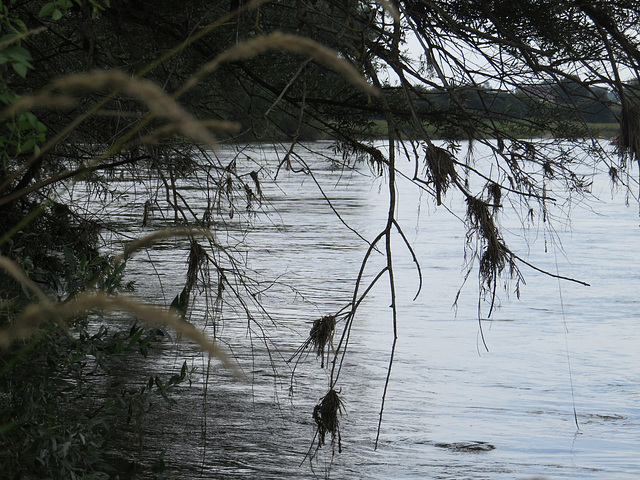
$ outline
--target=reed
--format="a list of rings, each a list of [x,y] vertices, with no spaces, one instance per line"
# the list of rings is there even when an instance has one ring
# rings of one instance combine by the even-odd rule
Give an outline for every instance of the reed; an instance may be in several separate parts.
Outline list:
[[[162,239],[177,237],[188,237],[201,236],[213,238],[213,234],[210,230],[195,228],[167,228],[141,237],[133,241],[125,248],[123,253],[115,257],[114,262],[116,266],[125,261],[134,253],[139,250],[147,247]]]
[[[373,96],[379,96],[379,90],[369,84],[357,69],[347,61],[339,57],[336,52],[311,39],[294,35],[277,32],[268,35],[255,37],[237,44],[219,55],[213,60],[202,66],[184,85],[178,92],[178,96],[197,85],[203,77],[217,70],[222,64],[249,59],[271,50],[278,50],[307,56],[319,63],[331,68],[367,93]]]
[[[115,91],[125,95],[129,95],[144,103],[155,116],[166,118],[175,131],[198,142],[212,146],[216,145],[216,140],[207,127],[206,123],[198,120],[181,107],[174,98],[153,82],[145,79],[135,78],[119,70],[95,70],[90,72],[63,76],[53,81],[44,89],[35,95],[24,96],[6,109],[1,118],[7,118],[19,112],[31,109],[35,107],[59,108],[73,104],[72,93],[95,92],[105,90]]]
[[[128,296],[118,295],[114,296],[99,292],[89,292],[82,294],[67,302],[52,303],[36,285],[32,282],[21,268],[9,259],[5,257],[0,257],[0,266],[15,279],[25,285],[37,295],[41,302],[26,307],[13,321],[10,325],[0,331],[0,348],[6,349],[14,342],[18,340],[24,340],[36,334],[41,326],[51,321],[66,322],[96,310],[104,312],[113,312],[117,311],[130,313],[152,325],[157,325],[170,327],[183,336],[191,340],[203,350],[219,360],[237,376],[241,376],[235,365],[222,349],[209,339],[191,323],[185,321],[174,311],[149,304]]]

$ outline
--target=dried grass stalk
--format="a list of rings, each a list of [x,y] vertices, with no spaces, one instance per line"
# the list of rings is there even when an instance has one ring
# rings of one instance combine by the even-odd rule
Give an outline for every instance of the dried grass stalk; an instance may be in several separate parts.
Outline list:
[[[129,147],[136,145],[155,145],[159,143],[161,139],[165,138],[180,132],[179,125],[173,124],[169,124],[158,128],[149,134],[139,138],[127,145]],[[239,131],[241,126],[238,122],[222,121],[205,120],[200,122],[201,125],[214,132],[228,133],[235,133]]]
[[[7,40],[0,42],[0,51],[11,45],[19,42],[27,37],[31,35],[36,35],[46,30],[46,27],[38,27],[25,32],[16,34]]]
[[[23,96],[7,107],[0,112],[0,121],[6,120],[21,112],[31,110],[35,108],[58,109],[64,109],[73,108],[78,103],[71,96],[54,94],[49,91],[42,91],[32,95],[27,95]]]
[[[0,331],[0,348],[7,348],[16,340],[30,337],[38,331],[39,326],[51,321],[61,321],[85,314],[92,310],[99,309],[105,311],[122,311],[131,313],[151,324],[171,327],[180,334],[194,342],[204,351],[217,358],[228,368],[240,375],[229,357],[214,343],[193,325],[181,319],[175,312],[142,302],[134,298],[123,296],[111,296],[101,293],[86,293],[69,302],[54,305],[48,302],[27,307],[11,326]]]
[[[189,138],[211,145],[216,143],[215,139],[204,125],[186,111],[169,95],[161,87],[146,79],[133,78],[123,72],[116,70],[109,71],[95,71],[84,74],[66,76],[53,82],[53,88],[62,91],[90,90],[111,89],[134,96],[146,104],[155,115],[166,118],[176,125],[179,132]]]
[[[154,115],[168,119],[177,132],[196,141],[212,146],[216,145],[216,140],[207,127],[207,123],[199,121],[185,110],[168,94],[161,87],[146,79],[134,78],[119,70],[97,70],[87,73],[67,75],[55,80],[44,90],[33,96],[24,96],[3,112],[4,119],[14,114],[34,107],[53,106],[59,103],[66,104],[69,100],[68,94],[75,92],[98,91],[108,89],[132,96],[143,102]],[[62,97],[58,96],[56,92],[63,93]]]
[[[308,56],[315,61],[333,69],[355,85],[372,95],[376,96],[380,94],[377,89],[370,85],[355,67],[345,60],[339,57],[336,52],[309,38],[277,32],[269,35],[256,37],[245,41],[238,44],[219,55],[213,60],[202,67],[183,87],[180,91],[181,93],[193,87],[206,75],[216,70],[221,64],[253,58],[258,55],[271,50],[281,50]]]
[[[119,255],[114,259],[114,263],[116,266],[122,262],[127,260],[130,256],[138,250],[151,245],[160,239],[176,237],[186,237],[203,236],[213,238],[213,234],[210,230],[193,228],[172,228],[158,231],[135,240],[126,247],[123,253]]]

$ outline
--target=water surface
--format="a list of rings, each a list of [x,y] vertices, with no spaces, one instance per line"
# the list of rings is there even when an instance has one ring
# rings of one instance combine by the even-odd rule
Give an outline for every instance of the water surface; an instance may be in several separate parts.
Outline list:
[[[487,321],[488,308],[485,302],[478,321],[478,279],[474,272],[464,284],[466,231],[462,222],[405,182],[400,180],[398,218],[420,261],[424,282],[417,300],[418,277],[412,259],[399,239],[394,243],[395,273],[399,289],[398,341],[377,451],[373,447],[393,336],[388,291],[384,282],[373,290],[355,320],[346,364],[339,385],[345,409],[341,427],[342,452],[331,461],[330,445],[319,453],[314,471],[321,476],[330,471],[334,478],[435,479],[510,479],[540,476],[552,479],[632,479],[640,475],[640,315],[638,308],[640,232],[637,206],[626,206],[624,189],[613,195],[605,174],[595,176],[592,191],[600,200],[572,205],[570,219],[561,220],[569,205],[558,206],[552,228],[536,219],[525,231],[515,213],[506,211],[501,219],[508,228],[505,241],[522,257],[548,271],[580,279],[591,286],[556,280],[521,265],[525,280],[519,301],[512,289],[499,291],[499,306]],[[175,348],[166,365],[181,365],[185,358],[199,370],[198,382],[181,396],[177,405],[148,428],[146,446],[149,451],[167,449],[166,464],[182,472],[181,478],[309,478],[312,474],[306,456],[315,432],[310,412],[327,389],[327,373],[312,353],[298,366],[292,383],[290,357],[304,340],[314,319],[334,312],[347,303],[367,245],[344,226],[327,203],[326,196],[345,222],[370,240],[384,227],[388,207],[384,178],[374,178],[365,164],[351,173],[307,152],[303,158],[315,167],[315,181],[303,174],[280,170],[276,187],[264,183],[264,210],[251,218],[251,227],[243,226],[241,214],[213,227],[220,241],[237,245],[247,266],[270,287],[258,298],[274,321],[247,322],[242,310],[227,304],[219,315],[217,333],[247,375],[247,382],[234,381],[215,361],[211,364],[189,348]],[[169,241],[128,262],[128,278],[138,282],[140,296],[169,303],[183,286],[188,243]],[[158,216],[145,230],[139,226],[146,192],[136,190],[121,204],[111,204],[113,218],[135,236],[163,225]],[[239,168],[256,168],[247,156],[268,166],[262,173],[274,175],[282,152],[258,145],[239,159]],[[211,332],[212,306],[199,302],[192,309],[191,321]],[[196,211],[204,206],[206,192],[194,187],[186,192]],[[494,449],[474,451],[452,447],[483,441]],[[446,206],[463,217],[463,205],[456,198],[447,198]],[[372,276],[383,264],[383,256],[374,254],[369,272]],[[333,155],[328,145],[318,145],[326,155]],[[464,283],[456,308],[451,306]]]

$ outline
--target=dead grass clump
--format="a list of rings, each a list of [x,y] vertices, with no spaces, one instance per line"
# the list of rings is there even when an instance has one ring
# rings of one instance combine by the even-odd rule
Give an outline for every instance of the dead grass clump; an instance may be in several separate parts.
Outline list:
[[[329,432],[331,436],[331,444],[335,449],[335,443],[337,438],[339,454],[341,451],[341,440],[339,428],[339,419],[338,414],[342,415],[343,404],[338,394],[334,389],[330,389],[328,393],[323,398],[320,403],[315,406],[313,413],[313,418],[317,426],[318,444],[318,448],[322,447],[326,442],[326,436]]]
[[[315,320],[309,334],[310,338],[309,340],[316,351],[317,356],[321,357],[321,367],[324,368],[324,361],[325,347],[328,353],[330,347],[336,324],[336,317],[333,315],[328,315],[316,320]]]
[[[500,238],[498,229],[495,224],[494,219],[490,211],[491,204],[470,195],[467,199],[467,219],[470,225],[470,234],[476,232],[482,241],[484,250],[480,258],[479,274],[489,288],[494,287],[496,279],[503,271],[510,258],[507,251]]]
[[[510,278],[516,278],[518,284],[523,280],[512,254],[501,238],[499,230],[495,223],[494,217],[491,212],[491,208],[496,206],[472,196],[467,196],[467,220],[469,224],[469,230],[467,234],[467,240],[470,244],[474,233],[480,239],[482,251],[480,255],[479,274],[483,289],[491,294],[491,304],[488,316],[490,316],[495,304],[497,281],[507,266]],[[518,286],[515,291],[519,295]]]
[[[500,208],[500,204],[502,197],[502,190],[499,184],[492,182],[488,182],[486,186],[486,190],[488,199],[493,202],[493,206],[494,212]]]
[[[426,149],[426,162],[428,169],[428,174],[429,178],[435,185],[437,201],[437,205],[441,205],[442,201],[442,195],[445,194],[451,182],[455,181],[457,177],[455,168],[453,155],[449,151],[431,144]]]

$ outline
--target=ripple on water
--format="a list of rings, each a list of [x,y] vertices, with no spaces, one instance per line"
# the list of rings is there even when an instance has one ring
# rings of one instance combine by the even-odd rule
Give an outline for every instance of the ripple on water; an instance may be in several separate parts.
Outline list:
[[[464,227],[440,209],[418,214],[419,193],[400,181],[399,218],[423,267],[423,293],[413,302],[418,282],[415,268],[401,241],[394,245],[400,312],[396,327],[399,335],[377,451],[374,447],[393,334],[387,286],[374,289],[353,323],[351,348],[339,384],[346,411],[342,419],[342,452],[331,461],[331,448],[320,451],[315,473],[332,472],[335,478],[386,479],[508,480],[529,478],[570,479],[636,479],[640,471],[640,437],[639,319],[636,306],[640,277],[629,264],[640,256],[640,231],[626,227],[628,218],[637,216],[620,204],[598,220],[582,209],[574,212],[571,235],[564,238],[563,255],[554,256],[541,236],[519,249],[533,263],[576,276],[594,285],[589,288],[551,281],[527,270],[520,302],[499,291],[501,307],[493,313],[496,321],[481,321],[486,351],[479,331],[476,290],[468,285],[461,291],[457,310],[450,308],[463,282]],[[177,405],[158,411],[147,426],[145,445],[153,453],[167,449],[166,464],[182,472],[180,478],[311,478],[309,464],[304,461],[313,437],[312,407],[325,392],[327,375],[313,355],[298,367],[293,399],[288,396],[291,365],[286,362],[307,336],[312,320],[339,308],[347,301],[367,245],[341,225],[310,185],[291,172],[281,172],[281,191],[263,186],[275,215],[256,216],[254,228],[246,229],[240,215],[221,224],[215,234],[234,241],[246,240],[252,245],[246,263],[269,278],[297,285],[297,292],[274,285],[261,297],[276,322],[264,325],[273,342],[267,342],[282,383],[265,357],[266,347],[259,338],[250,337],[238,306],[227,307],[219,332],[253,382],[234,382],[218,365],[212,370],[206,394],[202,384],[178,392]],[[384,224],[386,195],[377,193],[376,179],[354,174],[347,183],[338,181],[341,173],[326,170],[318,177],[345,221],[371,239]],[[148,253],[154,259],[161,259],[156,271],[144,255],[134,256],[127,265],[129,279],[139,280],[139,296],[168,302],[183,288],[187,242],[162,243]],[[133,199],[132,193],[126,206],[112,204],[113,221],[128,225],[132,237],[147,231],[140,227],[142,207],[147,198]],[[173,362],[180,366],[184,357],[194,358],[203,376],[207,364],[190,350],[176,350]],[[197,208],[206,207],[205,196],[192,188],[184,193]],[[191,321],[208,318],[204,305],[196,304]],[[609,258],[599,255],[596,245],[608,245]],[[572,412],[575,405],[580,429],[577,433]],[[160,217],[152,228],[168,223]]]

